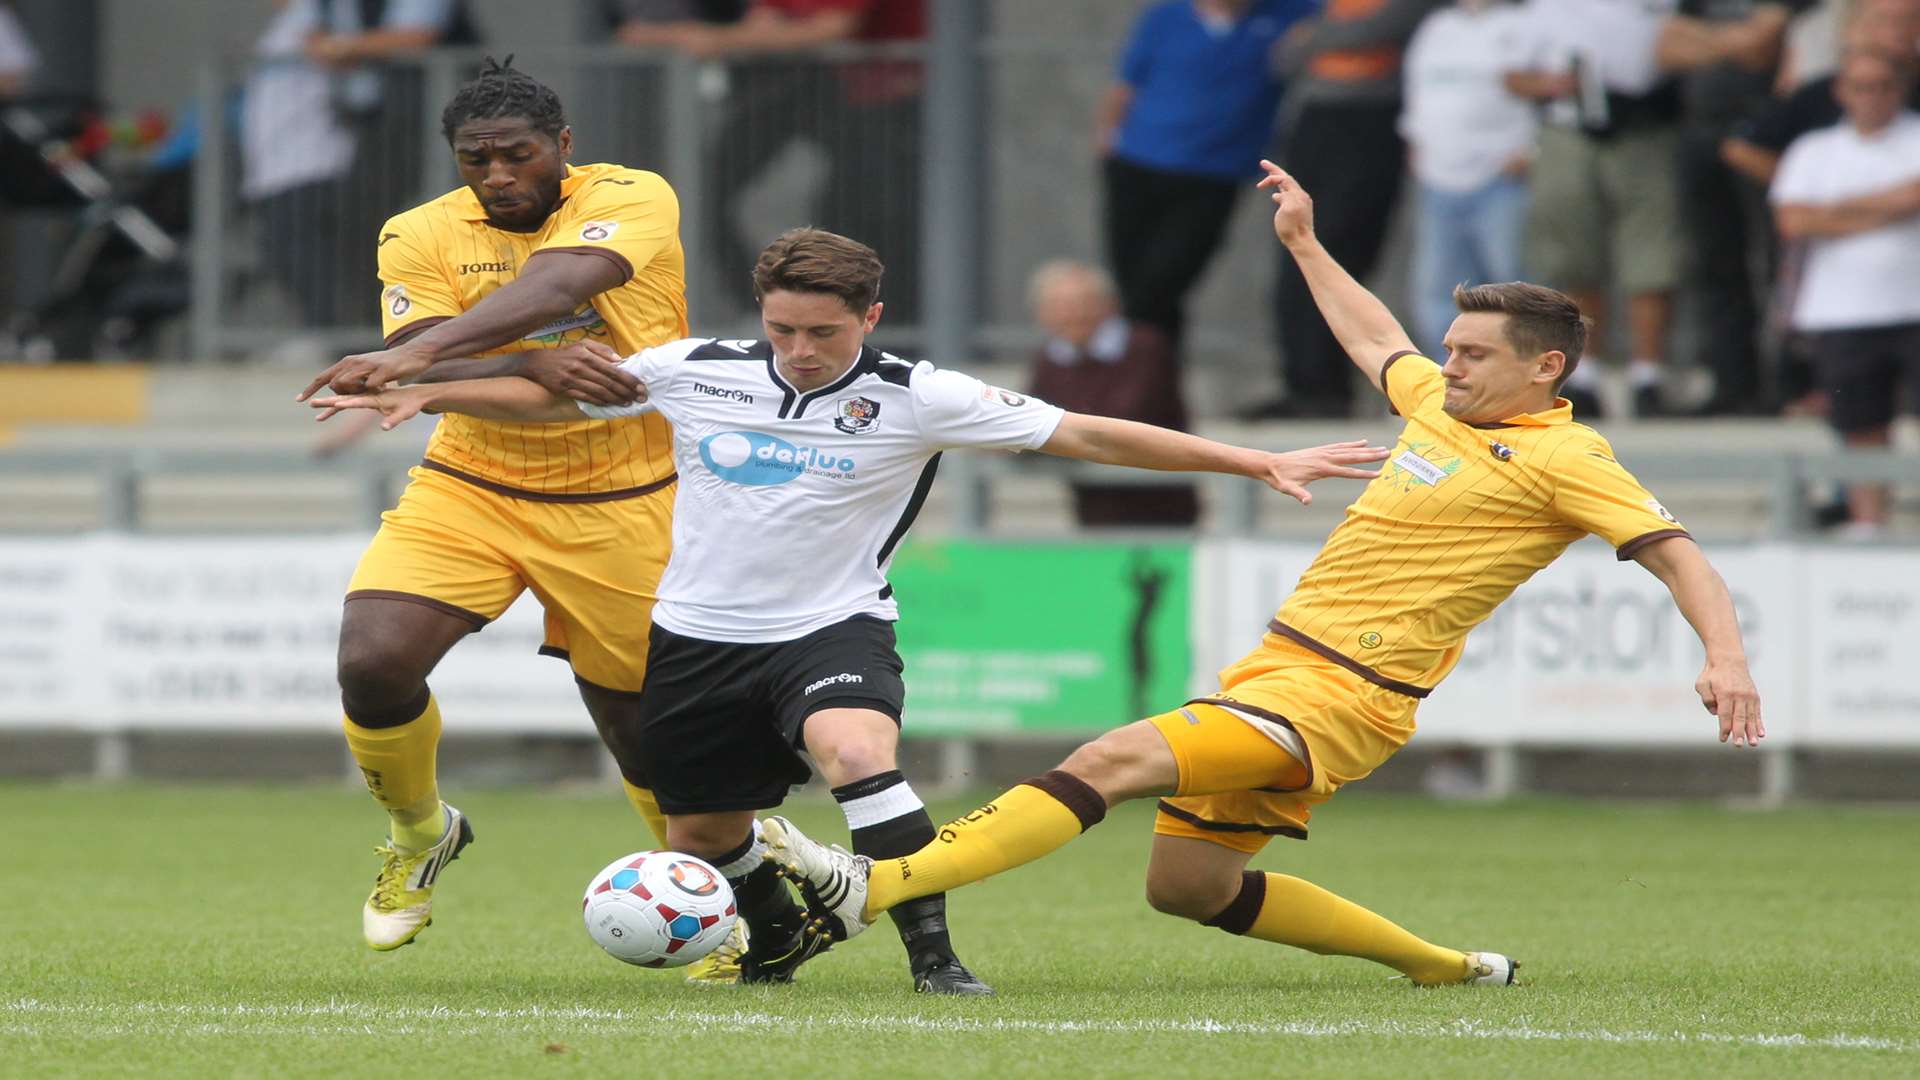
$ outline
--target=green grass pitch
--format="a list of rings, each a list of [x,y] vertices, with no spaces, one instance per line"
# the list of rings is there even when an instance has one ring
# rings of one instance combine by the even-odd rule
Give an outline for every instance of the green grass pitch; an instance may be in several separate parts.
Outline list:
[[[607,860],[650,844],[617,795],[498,789],[451,793],[474,820],[478,842],[443,876],[436,922],[415,945],[380,956],[359,944],[358,916],[382,823],[363,794],[342,788],[0,786],[0,1075],[461,1077],[630,1076],[956,1077],[1393,1076],[1920,1076],[1920,814],[1822,806],[1747,813],[1706,806],[1529,801],[1491,807],[1345,794],[1319,817],[1311,843],[1276,841],[1254,865],[1295,872],[1371,906],[1440,942],[1506,951],[1524,960],[1521,988],[1416,990],[1365,961],[1317,957],[1156,916],[1140,898],[1150,819],[1146,805],[1126,807],[1061,854],[955,895],[951,911],[963,957],[1001,991],[994,1000],[935,1000],[912,995],[898,944],[886,925],[812,962],[793,987],[704,988],[611,961],[586,939],[578,915],[581,888]],[[831,837],[844,829],[830,802],[797,799],[792,816]],[[958,815],[971,799],[939,803],[936,815]]]

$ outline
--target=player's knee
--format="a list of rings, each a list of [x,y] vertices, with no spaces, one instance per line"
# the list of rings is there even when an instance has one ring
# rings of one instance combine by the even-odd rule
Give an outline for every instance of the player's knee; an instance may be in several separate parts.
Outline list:
[[[702,815],[689,818],[669,818],[667,842],[672,849],[711,861],[726,855],[739,848],[746,838],[746,831],[736,821],[708,819]]]
[[[819,763],[835,787],[856,782],[897,768],[895,749],[890,741],[860,739],[838,744],[832,748],[828,759]]]
[[[1155,762],[1128,727],[1111,732],[1075,750],[1059,768],[1086,782],[1111,800],[1139,797],[1156,789]]]
[[[402,708],[419,696],[424,688],[422,676],[378,648],[352,646],[343,641],[338,661],[338,677],[343,699],[350,713],[384,714]]]
[[[1201,922],[1212,918],[1226,908],[1234,899],[1240,886],[1239,874],[1228,879],[1218,880],[1202,877],[1149,874],[1146,884],[1146,900],[1156,912]]]

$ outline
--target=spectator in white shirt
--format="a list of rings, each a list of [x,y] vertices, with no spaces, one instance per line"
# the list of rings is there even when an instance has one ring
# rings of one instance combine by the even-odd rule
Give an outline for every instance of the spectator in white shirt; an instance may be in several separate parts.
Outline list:
[[[1502,75],[1524,61],[1528,20],[1521,9],[1498,0],[1461,0],[1426,17],[1411,40],[1403,67],[1405,103],[1399,122],[1420,196],[1410,289],[1421,345],[1440,356],[1441,340],[1457,313],[1451,294],[1455,286],[1519,280],[1527,203],[1526,175],[1534,148],[1536,125],[1533,106],[1506,89]]]
[[[1740,23],[1717,23],[1678,14],[1679,0],[1528,0],[1536,50],[1530,63],[1506,75],[1510,90],[1546,104],[1546,123],[1540,135],[1527,237],[1529,273],[1569,294],[1601,324],[1588,339],[1591,351],[1607,342],[1606,300],[1613,289],[1625,296],[1634,414],[1643,417],[1666,415],[1661,387],[1674,289],[1679,280],[1682,256],[1676,168],[1681,100],[1674,74],[1729,61],[1760,69],[1772,66],[1788,12],[1778,3],[1762,3]],[[1597,416],[1598,363],[1581,364],[1563,390],[1580,416]]]
[[[1829,419],[1848,447],[1886,447],[1903,386],[1911,394],[1920,384],[1920,115],[1903,108],[1915,75],[1913,58],[1857,50],[1844,57],[1833,88],[1846,116],[1840,124],[1803,135],[1785,151],[1770,192],[1778,230],[1785,241],[1805,245],[1805,261],[1790,318],[1795,330],[1808,336],[1819,382],[1830,396]],[[1849,489],[1850,533],[1869,537],[1883,527],[1889,513],[1886,488],[1864,484]]]

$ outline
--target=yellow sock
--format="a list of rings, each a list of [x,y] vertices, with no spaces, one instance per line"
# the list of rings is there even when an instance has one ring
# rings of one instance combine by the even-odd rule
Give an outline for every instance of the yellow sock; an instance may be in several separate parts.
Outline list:
[[[935,840],[910,856],[874,861],[865,913],[868,918],[908,900],[943,892],[1032,861],[1068,843],[1105,816],[1106,802],[1094,789],[1072,775],[1057,770],[1018,785],[991,802],[938,829]]]
[[[396,846],[418,851],[437,842],[447,826],[436,783],[436,752],[442,724],[437,704],[429,694],[423,711],[411,721],[390,727],[367,728],[343,716],[343,727],[350,750],[375,800],[389,812],[391,835]]]
[[[1356,956],[1392,967],[1421,985],[1459,982],[1469,975],[1467,955],[1459,951],[1433,945],[1377,914],[1309,882],[1288,875],[1247,873],[1249,877],[1264,877],[1264,895],[1249,927],[1238,932],[1258,939],[1282,943],[1324,955]],[[1244,884],[1241,901],[1248,899]]]
[[[635,786],[623,778],[622,783],[628,800],[639,815],[643,818],[660,848],[667,848],[667,836],[666,817],[660,809],[657,801],[651,790]]]

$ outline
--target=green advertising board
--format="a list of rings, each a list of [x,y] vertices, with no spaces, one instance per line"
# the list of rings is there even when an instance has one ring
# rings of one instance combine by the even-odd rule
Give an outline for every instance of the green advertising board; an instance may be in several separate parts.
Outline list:
[[[907,543],[896,555],[890,574],[902,615],[896,631],[908,683],[906,731],[913,734],[1073,733],[1103,730],[1183,703],[1189,683],[1191,550],[1184,544],[998,543],[971,541]]]

